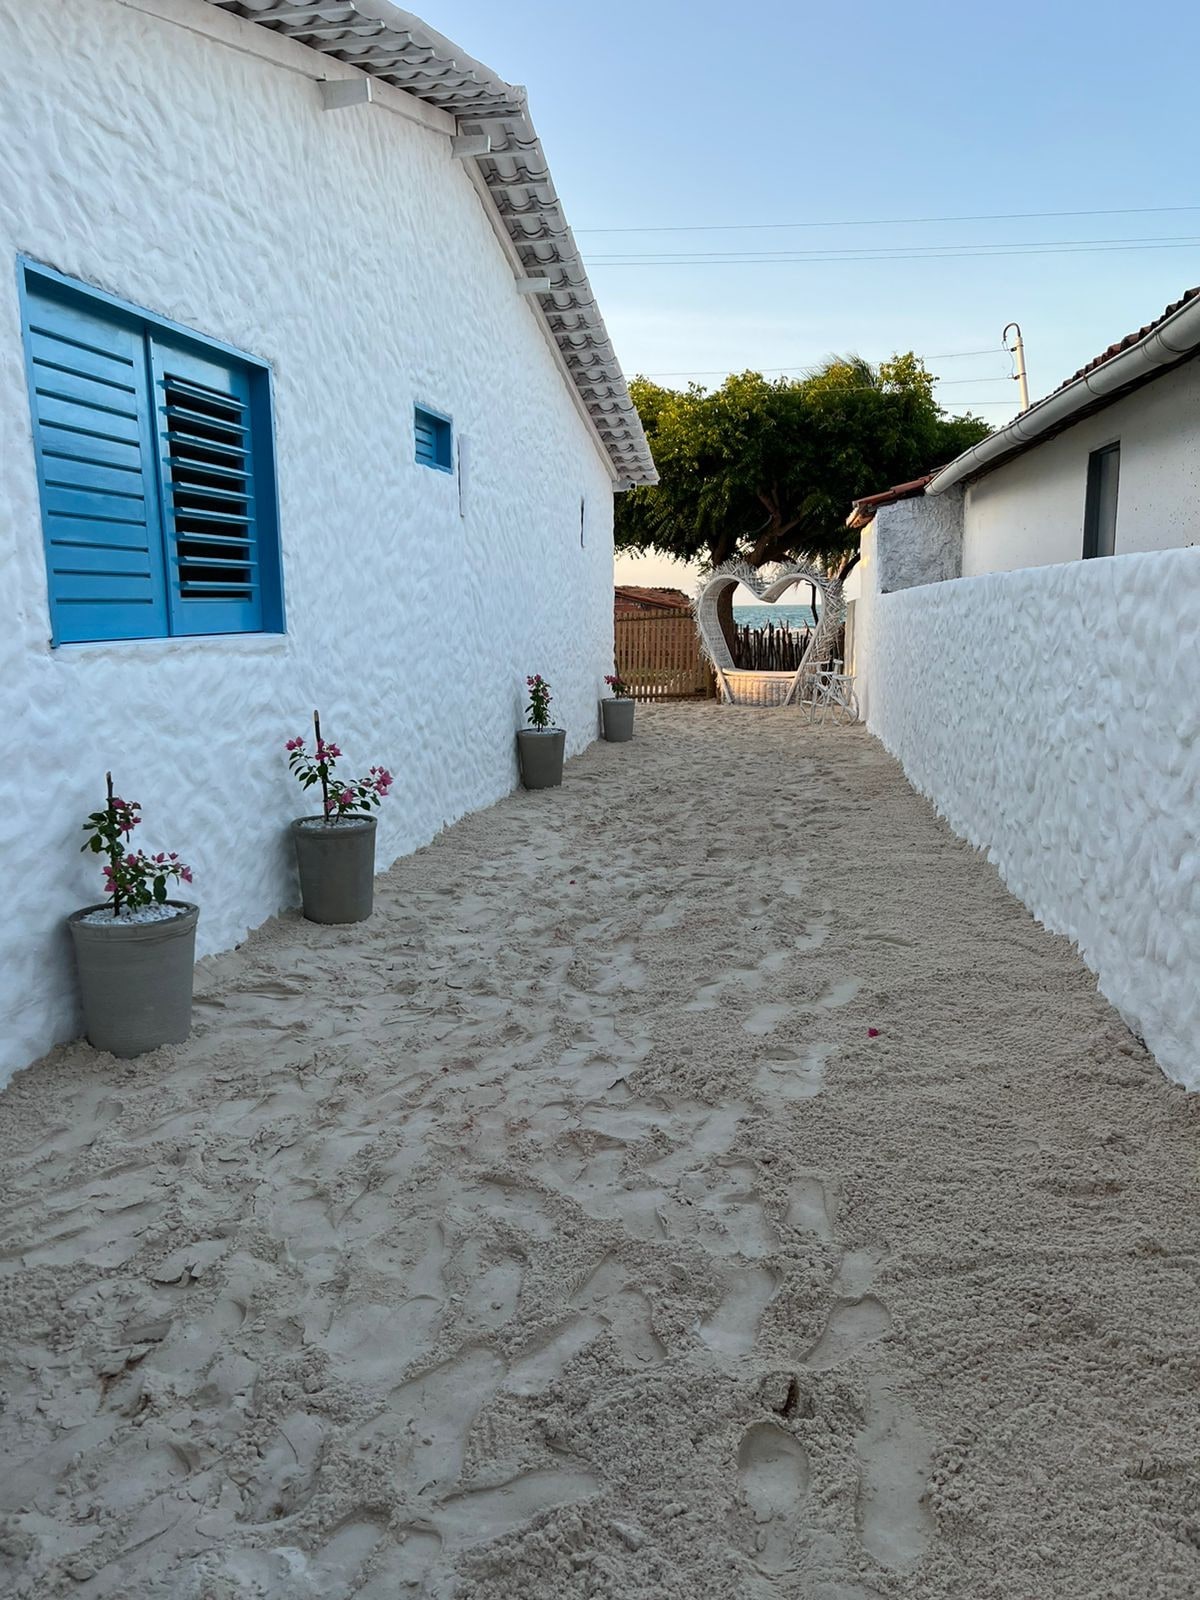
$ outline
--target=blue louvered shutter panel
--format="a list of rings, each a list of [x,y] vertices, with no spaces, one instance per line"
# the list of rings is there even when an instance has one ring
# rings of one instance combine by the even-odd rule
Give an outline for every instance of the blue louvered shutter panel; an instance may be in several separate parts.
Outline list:
[[[436,439],[436,421],[430,414],[418,408],[415,413],[414,428],[415,426],[416,459],[419,464],[430,466],[435,465]]]
[[[452,423],[448,419],[421,407],[415,407],[414,414],[415,453],[417,463],[448,473],[453,471]]]
[[[171,632],[178,635],[260,631],[264,622],[263,574],[257,512],[254,407],[250,376],[244,366],[215,352],[210,355],[153,330],[150,336],[155,419],[162,490]]]
[[[25,299],[25,337],[36,459],[46,548],[50,612],[55,643],[156,637],[168,631],[159,505],[144,338],[136,322],[106,307],[87,308],[48,287],[29,287]]]

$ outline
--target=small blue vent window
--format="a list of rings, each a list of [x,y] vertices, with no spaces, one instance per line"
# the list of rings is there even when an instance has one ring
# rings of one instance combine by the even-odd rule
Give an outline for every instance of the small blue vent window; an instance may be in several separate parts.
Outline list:
[[[453,437],[451,420],[447,417],[417,405],[414,412],[415,458],[418,464],[449,473],[453,471]]]
[[[22,262],[21,285],[24,336],[54,644],[191,635],[283,631],[282,589],[269,372],[262,364],[45,269]]]

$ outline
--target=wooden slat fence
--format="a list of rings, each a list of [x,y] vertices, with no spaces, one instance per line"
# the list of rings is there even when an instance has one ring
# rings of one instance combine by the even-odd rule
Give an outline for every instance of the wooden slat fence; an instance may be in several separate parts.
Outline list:
[[[710,696],[716,691],[712,672],[700,652],[695,620],[690,610],[665,612],[618,618],[615,622],[615,654],[617,670],[636,700],[664,700]]]

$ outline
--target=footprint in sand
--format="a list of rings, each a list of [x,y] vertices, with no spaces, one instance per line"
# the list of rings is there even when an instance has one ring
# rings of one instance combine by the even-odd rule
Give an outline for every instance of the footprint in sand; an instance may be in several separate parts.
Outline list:
[[[911,1412],[889,1394],[877,1379],[869,1385],[866,1424],[854,1441],[861,1466],[855,1519],[863,1548],[882,1566],[897,1573],[907,1570],[919,1559],[930,1537],[934,1523],[924,1498],[931,1468],[933,1448],[931,1437],[922,1429]]]
[[[510,1368],[503,1387],[519,1395],[537,1394],[562,1373],[569,1362],[600,1335],[604,1326],[596,1316],[586,1316],[564,1323],[548,1334],[536,1338]]]
[[[773,1423],[757,1423],[743,1436],[738,1455],[738,1473],[742,1499],[750,1515],[750,1527],[739,1530],[753,1560],[768,1573],[780,1574],[791,1565],[798,1518],[809,1487],[809,1469],[806,1451],[794,1438]]]
[[[273,1522],[301,1511],[315,1492],[317,1471],[323,1450],[327,1428],[320,1418],[311,1413],[298,1410],[286,1417],[256,1462],[255,1470],[242,1486],[246,1520],[260,1524]]]
[[[477,1347],[400,1385],[389,1397],[387,1414],[368,1425],[368,1433],[376,1437],[398,1427],[411,1439],[411,1457],[406,1487],[412,1494],[456,1485],[461,1475],[468,1434],[481,1408],[499,1387],[504,1371],[500,1358],[492,1351]]]
[[[719,1163],[716,1173],[702,1170],[688,1175],[679,1185],[680,1192],[691,1202],[696,1220],[700,1223],[699,1242],[713,1254],[759,1257],[771,1254],[779,1247],[778,1235],[768,1219],[758,1191],[758,1172],[746,1162],[727,1161]]]
[[[756,1088],[769,1098],[777,1098],[791,1103],[814,1098],[823,1088],[826,1062],[837,1046],[830,1044],[817,1044],[807,1048],[801,1056],[787,1050],[768,1053],[761,1062],[756,1079]]]
[[[323,1342],[340,1378],[355,1382],[370,1384],[394,1379],[433,1344],[446,1306],[440,1297],[416,1296],[398,1303],[357,1304],[335,1315]]]
[[[461,1266],[465,1282],[462,1317],[466,1321],[494,1331],[503,1326],[516,1314],[525,1268],[517,1257],[505,1254],[496,1259],[487,1259],[478,1241],[467,1241],[463,1251]]]
[[[639,1367],[654,1364],[665,1358],[666,1350],[654,1332],[651,1303],[630,1278],[628,1271],[613,1256],[604,1257],[572,1297],[574,1303],[582,1310],[593,1313],[605,1324],[628,1360]]]
[[[368,1567],[368,1574],[362,1587],[354,1591],[355,1600],[397,1600],[398,1596],[415,1593],[417,1585],[422,1582],[441,1553],[443,1539],[429,1527],[411,1527],[400,1531],[401,1542],[376,1555]]]
[[[786,1003],[772,1002],[758,1006],[742,1024],[744,1030],[752,1035],[764,1036],[774,1031],[789,1013],[791,1009]]]
[[[891,1315],[881,1301],[870,1295],[854,1300],[838,1300],[833,1307],[823,1333],[804,1359],[805,1365],[818,1370],[833,1367],[848,1359],[864,1346],[880,1339],[891,1330]]]
[[[786,1225],[828,1243],[833,1240],[833,1218],[824,1180],[818,1175],[809,1174],[800,1177],[791,1185],[788,1208],[784,1220]]]
[[[861,980],[855,977],[849,976],[836,981],[831,987],[816,1003],[817,1007],[828,1010],[843,1007],[856,997],[862,987]]]
[[[778,1286],[778,1275],[769,1268],[752,1267],[731,1274],[727,1279],[725,1294],[712,1315],[699,1325],[698,1332],[705,1344],[718,1355],[737,1356],[749,1353],[757,1342],[760,1321]]]
[[[518,1527],[550,1509],[589,1497],[600,1488],[599,1480],[587,1470],[563,1468],[528,1472],[495,1486],[466,1491],[447,1500],[436,1514],[437,1525],[449,1542],[461,1545],[493,1539]]]

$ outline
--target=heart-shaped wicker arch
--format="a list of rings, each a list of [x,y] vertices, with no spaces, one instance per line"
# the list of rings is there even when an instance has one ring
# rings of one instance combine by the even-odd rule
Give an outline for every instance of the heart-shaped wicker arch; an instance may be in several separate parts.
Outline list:
[[[694,605],[701,646],[716,672],[724,699],[732,704],[787,705],[799,698],[803,681],[827,658],[846,613],[841,581],[806,564],[788,564],[768,569],[755,569],[743,560],[733,560],[714,569],[698,592]],[[742,584],[764,602],[774,603],[794,585],[809,584],[821,589],[824,601],[819,621],[796,673],[745,671],[736,667],[718,619],[718,601],[723,591]]]

